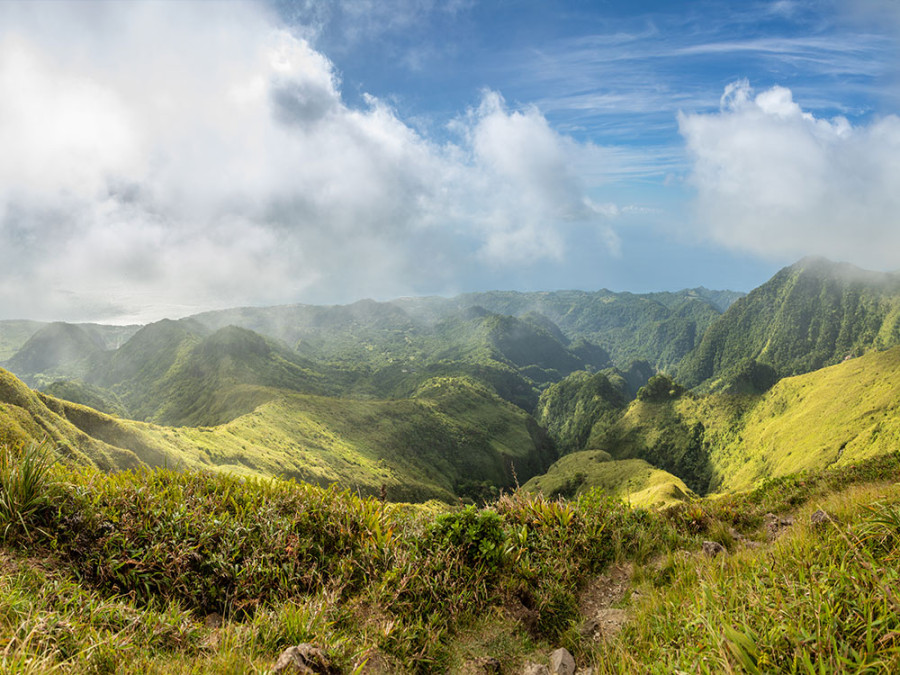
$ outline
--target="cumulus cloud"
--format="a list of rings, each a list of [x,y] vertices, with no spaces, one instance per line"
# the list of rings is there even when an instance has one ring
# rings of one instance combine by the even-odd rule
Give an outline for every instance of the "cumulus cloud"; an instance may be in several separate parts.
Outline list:
[[[892,114],[855,127],[846,118],[821,119],[802,109],[787,88],[777,86],[755,94],[746,80],[727,86],[717,114],[679,114],[679,127],[692,161],[692,181],[697,193],[697,208],[707,234],[722,245],[773,258],[786,258],[818,254],[871,267],[897,268],[900,239],[900,118]]]
[[[498,93],[486,92],[480,105],[454,121],[455,142],[441,144],[412,129],[387,103],[368,96],[364,108],[349,107],[342,98],[340,77],[330,60],[295,31],[280,30],[262,6],[249,3],[2,3],[0,15],[0,314],[8,316],[145,320],[215,306],[306,301],[348,301],[363,296],[387,296],[420,289],[435,291],[455,274],[474,264],[515,265],[564,256],[567,225],[588,221],[613,243],[606,210],[592,206],[574,167],[594,150],[555,132],[536,108],[510,112]]]
[[[484,92],[480,106],[470,111],[454,125],[463,137],[470,153],[464,190],[473,196],[478,207],[465,217],[481,230],[485,241],[480,253],[484,260],[516,264],[546,257],[562,259],[565,249],[563,229],[547,225],[599,220],[599,215],[610,216],[609,212],[592,204],[574,170],[581,155],[594,155],[599,160],[599,149],[579,144],[556,133],[536,108],[510,112],[499,92]]]

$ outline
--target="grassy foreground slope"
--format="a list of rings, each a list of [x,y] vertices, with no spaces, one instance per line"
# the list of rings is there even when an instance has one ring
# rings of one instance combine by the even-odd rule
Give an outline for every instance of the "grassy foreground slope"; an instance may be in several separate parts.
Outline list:
[[[321,485],[335,483],[377,495],[384,486],[390,499],[399,501],[454,500],[459,494],[479,496],[485,487],[513,486],[516,473],[523,481],[544,470],[557,458],[551,442],[530,416],[473,381],[462,378],[436,378],[423,385],[413,398],[388,401],[336,399],[248,385],[232,388],[229,395],[245,401],[253,410],[222,425],[205,427],[168,427],[119,419],[85,407],[32,391],[8,372],[0,370],[0,442],[24,444],[46,440],[77,461],[106,470],[134,468],[141,465],[217,470],[260,477],[285,476]]]
[[[45,464],[40,455],[0,446],[0,487],[24,499],[0,501],[0,671],[30,673],[268,673],[282,649],[301,643],[314,644],[333,673],[467,673],[483,671],[522,672],[527,662],[546,663],[549,650],[562,645],[574,654],[577,664],[600,673],[896,672],[900,667],[900,489],[896,484],[900,455],[881,457],[858,465],[775,480],[751,493],[685,504],[662,512],[637,510],[592,491],[568,501],[516,492],[482,508],[449,508],[439,514],[335,490],[281,481],[250,481],[208,472],[139,471],[108,474]],[[623,630],[595,641],[593,633],[614,612]],[[789,525],[776,541],[767,536],[768,511]],[[711,558],[699,551],[701,540],[717,541],[728,551]],[[617,585],[617,603],[610,608],[609,595]],[[17,467],[29,469],[27,488]],[[812,511],[824,507],[817,523]]]

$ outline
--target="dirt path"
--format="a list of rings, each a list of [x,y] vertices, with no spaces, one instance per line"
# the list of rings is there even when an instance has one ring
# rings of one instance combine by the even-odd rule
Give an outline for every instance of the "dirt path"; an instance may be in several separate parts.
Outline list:
[[[612,607],[623,599],[631,579],[633,569],[630,563],[612,566],[605,574],[595,579],[583,589],[579,601],[580,612],[585,618],[581,629],[583,635],[590,636],[597,641],[606,640],[617,634],[629,619],[629,613],[627,609]]]

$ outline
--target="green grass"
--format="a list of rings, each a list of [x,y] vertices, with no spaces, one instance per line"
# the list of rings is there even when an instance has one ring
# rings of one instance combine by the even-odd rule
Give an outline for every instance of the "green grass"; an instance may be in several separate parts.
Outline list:
[[[53,455],[46,447],[33,444],[24,447],[20,446],[0,445],[0,541],[17,536],[30,536],[29,524],[38,519],[41,512],[49,508],[54,495],[47,485],[47,477],[53,461]]]
[[[857,672],[890,673],[900,669],[900,576],[896,562],[900,556],[900,489],[896,486],[860,486],[827,497],[798,511],[796,525],[773,545],[760,549],[743,549],[730,556],[711,559],[678,555],[661,588],[653,569],[644,574],[644,582],[636,587],[641,599],[634,603],[635,618],[618,639],[594,652],[594,662],[601,673],[655,672],[832,673]],[[809,513],[821,506],[836,517],[833,523],[816,526],[809,524]]]
[[[551,428],[563,439],[573,435],[562,422],[579,423],[580,435],[590,426],[584,449],[605,451],[615,459],[641,459],[682,479],[689,488],[700,494],[727,493],[751,489],[763,480],[831,466],[847,466],[895,451],[900,445],[900,390],[896,385],[900,372],[900,346],[885,351],[870,353],[811,373],[782,379],[764,394],[718,393],[703,396],[684,392],[664,401],[643,396],[611,414],[578,391],[567,401],[557,402],[559,424]],[[544,393],[547,400],[570,384],[567,380]]]
[[[415,398],[389,401],[338,399],[283,392],[251,413],[216,428],[144,428],[163,445],[172,461],[181,461],[188,465],[253,475],[292,477],[321,485],[336,484],[362,490],[364,494],[379,494],[384,485],[390,499],[397,501],[454,500],[461,481],[483,481],[495,486],[513,486],[513,470],[526,479],[545,470],[556,457],[551,446],[526,414],[477,384],[456,378],[437,378],[420,391]]]
[[[594,489],[600,489],[612,497],[625,499],[633,505],[646,507],[668,505],[687,500],[694,496],[682,480],[639,459],[611,460],[608,454],[601,451],[583,451],[566,455],[552,465],[546,473],[531,479],[522,486],[525,491],[539,492],[552,496],[562,495],[568,497]]]
[[[10,374],[0,371],[0,442],[25,444],[46,438],[69,459],[106,470],[135,468],[141,465],[205,469],[261,477],[290,477],[325,486],[334,483],[370,494],[380,494],[383,486],[394,501],[422,501],[433,499],[451,501],[481,485],[512,487],[517,476],[523,481],[543,471],[557,458],[552,445],[530,416],[468,378],[434,378],[424,383],[410,399],[388,400],[337,399],[255,386],[239,386],[229,390],[233,405],[247,405],[252,411],[222,425],[209,427],[165,427],[115,418],[82,406],[33,392]]]
[[[104,413],[124,418],[128,417],[128,412],[123,403],[112,392],[88,385],[81,381],[73,379],[74,380],[58,380],[43,388],[42,392],[54,397],[89,407]]]
[[[642,459],[656,467],[677,476],[693,491],[702,494],[706,493],[711,476],[708,447],[704,441],[705,429],[702,422],[692,415],[683,413],[683,400],[692,401],[692,397],[685,395],[669,400],[658,401],[639,398],[631,403],[615,422],[603,421],[595,426],[588,441],[588,447],[605,450],[615,459]]]
[[[869,457],[894,451],[900,446],[900,392],[896,385],[900,364],[900,347],[883,352],[877,352],[808,374],[782,380],[763,396],[745,400],[739,417],[729,417],[730,398],[712,399],[704,410],[689,401],[682,404],[682,412],[686,417],[695,416],[703,421],[712,441],[710,459],[716,478],[716,489],[723,492],[747,489],[766,477],[776,477],[810,469],[819,469],[832,465],[851,465]]]
[[[12,636],[6,646],[7,666],[38,662],[38,670],[60,664],[82,673],[101,666],[108,672],[135,672],[162,658],[165,670],[206,669],[212,659],[203,647],[213,636],[203,622],[212,612],[224,616],[228,627],[214,638],[242,655],[238,672],[246,672],[257,659],[271,664],[280,649],[303,640],[328,645],[330,658],[347,670],[373,652],[404,672],[444,672],[454,653],[449,646],[457,633],[509,606],[524,607],[534,619],[525,634],[519,626],[513,644],[567,640],[577,616],[576,589],[616,557],[648,553],[677,534],[660,518],[593,493],[570,503],[519,494],[504,497],[489,507],[452,509],[435,518],[430,512],[359,497],[349,492],[279,481],[249,481],[221,475],[160,470],[106,474],[57,466],[51,476],[56,495],[52,509],[27,515],[30,537],[16,536],[3,547],[4,580],[0,588],[0,633]]]
[[[0,545],[0,668],[12,672],[133,673],[251,673],[270,669],[281,649],[300,642],[319,644],[344,673],[369,660],[384,672],[459,672],[471,658],[493,656],[513,672],[562,644],[600,672],[894,672],[900,663],[900,607],[900,488],[896,483],[900,454],[821,472],[773,480],[749,494],[693,502],[658,512],[635,509],[593,490],[568,501],[517,492],[486,506],[430,510],[382,502],[343,491],[281,481],[248,480],[209,473],[147,470],[109,474],[54,465],[39,491],[55,495],[51,507],[26,514],[26,527]],[[579,634],[579,593],[613,561],[633,563],[633,591],[623,602],[633,615],[620,637],[598,644]],[[711,559],[698,555],[699,542],[732,529],[757,540],[763,511],[793,511],[797,524],[775,543],[746,550],[730,539],[731,556]],[[835,516],[833,524],[810,526],[809,513],[822,506]]]

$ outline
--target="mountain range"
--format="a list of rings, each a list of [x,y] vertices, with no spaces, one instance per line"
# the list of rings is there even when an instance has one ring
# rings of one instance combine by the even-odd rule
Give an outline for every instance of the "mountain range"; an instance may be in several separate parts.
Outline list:
[[[900,277],[809,257],[785,269],[748,294],[699,288],[672,293],[631,294],[606,291],[492,292],[324,307],[306,305],[222,310],[140,326],[0,321],[0,352],[6,357],[0,382],[0,441],[24,442],[49,436],[64,456],[105,469],[131,468],[142,464],[209,468],[251,475],[284,476],[324,485],[334,483],[403,501],[484,499],[516,484],[554,494],[574,494],[594,486],[646,503],[679,501],[697,494],[744,489],[764,479],[798,470],[852,461],[897,447],[898,426],[893,422],[900,398],[891,385],[900,366],[900,336]]]

